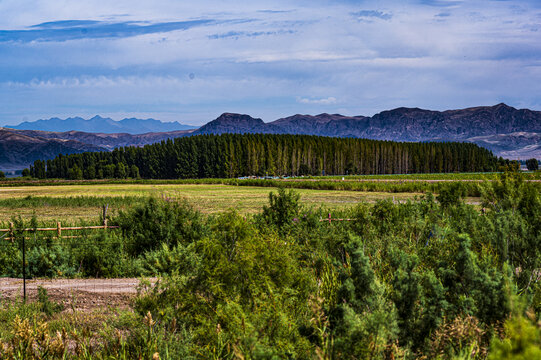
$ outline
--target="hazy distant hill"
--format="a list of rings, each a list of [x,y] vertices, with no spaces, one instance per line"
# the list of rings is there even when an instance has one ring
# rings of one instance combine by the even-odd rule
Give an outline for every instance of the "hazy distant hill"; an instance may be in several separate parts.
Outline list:
[[[114,133],[93,133],[77,131],[57,132],[50,132],[30,130],[5,129],[28,136],[34,137],[38,137],[46,139],[53,139],[72,140],[101,147],[111,150],[117,147],[132,146],[141,146],[158,142],[163,140],[185,136],[191,134],[194,130],[184,130],[165,132],[153,132],[142,134]]]
[[[80,142],[74,140],[48,139],[40,137],[32,137],[12,131],[8,129],[0,128],[0,169],[7,170],[14,170],[26,167],[37,159],[49,159],[53,158],[59,154],[69,154],[90,151],[99,151],[106,150],[105,148]]]
[[[164,132],[184,130],[195,129],[195,127],[181,124],[177,122],[163,122],[159,120],[151,119],[146,119],[128,118],[118,121],[113,120],[109,118],[102,118],[99,115],[87,120],[79,117],[75,117],[64,119],[54,118],[29,122],[24,122],[18,125],[5,125],[8,128],[23,130],[34,130],[58,132],[75,131],[107,133],[119,133],[140,134],[152,132]]]

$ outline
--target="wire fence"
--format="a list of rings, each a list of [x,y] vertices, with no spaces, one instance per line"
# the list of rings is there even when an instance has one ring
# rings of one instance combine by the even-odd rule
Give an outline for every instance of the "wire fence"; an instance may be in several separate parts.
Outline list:
[[[136,277],[138,273],[129,267],[130,261],[126,249],[126,244],[118,230],[118,226],[107,225],[105,206],[102,225],[92,226],[63,227],[59,221],[56,227],[40,228],[18,228],[12,223],[8,229],[0,229],[0,300],[36,300],[39,296],[40,288],[46,289],[48,297],[79,309],[85,309],[103,306],[127,304],[129,298],[136,293],[140,280]]]
[[[0,229],[0,300],[37,300],[41,288],[47,290],[47,295],[56,301],[82,309],[126,303],[127,299],[136,294],[140,281],[138,277],[141,273],[135,266],[133,257],[129,255],[126,242],[118,231],[119,227],[107,225],[107,208],[104,207],[102,224],[93,226],[64,226],[59,222],[53,227],[34,228],[30,227],[18,228],[12,223],[5,229]],[[341,218],[332,218],[330,212],[327,218],[320,218],[320,222],[353,221],[357,219]],[[148,278],[151,284],[155,282],[156,278]]]
[[[21,237],[16,235],[9,240],[3,239],[0,243],[0,299],[5,300],[34,300],[38,298],[40,288],[46,289],[49,297],[64,303],[76,303],[85,308],[112,304],[124,301],[136,292],[139,281],[126,267],[125,244],[117,234],[104,234],[107,230],[101,229],[90,234],[38,237],[37,232],[29,233],[25,231]],[[67,233],[79,230],[89,231],[88,226],[83,229],[69,230],[64,229]]]

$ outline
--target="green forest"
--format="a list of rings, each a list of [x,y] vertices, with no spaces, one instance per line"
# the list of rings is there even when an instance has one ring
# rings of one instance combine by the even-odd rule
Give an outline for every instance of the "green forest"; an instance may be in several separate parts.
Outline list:
[[[60,310],[42,294],[38,302],[13,306],[0,302],[0,358],[161,359],[535,359],[541,358],[541,334],[539,322],[541,313],[541,197],[536,188],[517,173],[503,173],[500,179],[481,184],[483,212],[463,202],[459,186],[403,204],[385,200],[330,214],[335,218],[348,218],[353,221],[327,221],[327,209],[302,207],[296,192],[283,189],[270,193],[268,203],[257,215],[245,217],[232,210],[213,216],[204,216],[185,203],[154,198],[109,218],[110,223],[120,226],[119,231],[88,234],[88,239],[28,243],[27,260],[31,277],[90,277],[160,276],[159,282],[143,286],[133,304],[135,312],[123,315],[122,320],[103,321],[97,329],[81,330],[80,321],[71,326],[61,319]],[[20,240],[5,244],[0,255],[1,276],[20,276]],[[36,227],[19,221],[16,227]],[[70,341],[81,345],[69,348]]]
[[[461,172],[479,172],[496,170],[501,162],[490,151],[470,143],[439,142],[423,143],[405,143],[348,138],[337,138],[299,135],[225,134],[221,135],[204,135],[179,138],[141,147],[127,147],[115,149],[111,152],[91,152],[68,155],[60,155],[50,161],[37,160],[24,174],[37,178],[91,179],[118,178],[172,179],[179,178],[231,178],[243,176],[270,176],[384,174]]]

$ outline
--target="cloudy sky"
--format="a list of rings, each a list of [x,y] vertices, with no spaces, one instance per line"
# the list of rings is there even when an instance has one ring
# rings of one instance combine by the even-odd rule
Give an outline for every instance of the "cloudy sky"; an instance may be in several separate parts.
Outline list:
[[[341,113],[347,115],[371,115],[383,110],[403,106],[441,110],[504,102],[514,107],[541,110],[541,0],[469,0],[323,1],[317,0],[233,1],[156,1],[119,0],[113,1],[64,0],[46,1],[0,0],[0,126],[51,117],[81,116],[87,118],[97,114],[118,119],[135,116],[199,125],[215,118],[224,112],[246,113],[267,121],[294,114]]]

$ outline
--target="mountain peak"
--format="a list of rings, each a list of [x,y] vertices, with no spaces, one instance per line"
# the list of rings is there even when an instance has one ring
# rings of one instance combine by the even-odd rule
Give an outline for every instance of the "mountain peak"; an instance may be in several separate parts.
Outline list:
[[[87,120],[88,121],[103,120],[113,120],[109,118],[104,118],[99,115],[95,115],[95,116]]]
[[[515,108],[508,105],[502,102],[503,103],[496,104],[498,105],[493,106],[494,109],[499,110],[505,110],[507,111],[512,110],[516,110]]]
[[[254,118],[249,115],[245,114],[233,113],[226,112],[222,114],[216,119],[214,121],[220,120],[220,121],[224,120],[239,121],[247,121],[245,120],[252,121],[258,121],[262,122],[262,120],[258,118]]]
[[[229,113],[226,112],[220,115],[219,117],[200,128],[193,134],[209,134],[232,133],[254,133],[263,132],[265,124],[260,118],[254,118],[247,114]]]

